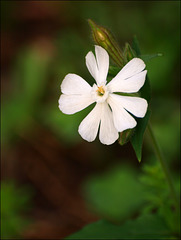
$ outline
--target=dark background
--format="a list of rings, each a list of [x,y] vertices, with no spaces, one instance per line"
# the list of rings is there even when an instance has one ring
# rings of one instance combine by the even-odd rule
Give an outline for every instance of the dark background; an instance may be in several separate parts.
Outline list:
[[[58,101],[60,94],[60,84],[66,74],[71,73],[76,73],[93,84],[93,80],[85,66],[85,56],[87,52],[94,49],[94,45],[87,19],[91,18],[97,23],[106,27],[113,32],[122,49],[126,41],[131,43],[135,33],[140,43],[142,54],[162,53],[163,56],[151,60],[147,63],[147,67],[152,89],[152,99],[151,104],[152,112],[151,119],[155,133],[166,156],[174,177],[178,174],[179,160],[179,97],[180,81],[179,77],[180,63],[180,5],[179,1],[1,1],[1,129],[2,151],[1,169],[2,209],[2,235],[8,237],[37,239],[62,238],[78,230],[85,225],[100,218],[87,206],[82,189],[82,185],[88,177],[119,164],[127,163],[139,171],[140,167],[130,143],[121,148],[117,142],[110,146],[104,146],[97,140],[92,143],[85,142],[79,135],[77,130],[80,123],[89,111],[87,109],[73,115],[63,115],[58,108]],[[152,151],[149,141],[145,135],[142,164],[152,157]]]

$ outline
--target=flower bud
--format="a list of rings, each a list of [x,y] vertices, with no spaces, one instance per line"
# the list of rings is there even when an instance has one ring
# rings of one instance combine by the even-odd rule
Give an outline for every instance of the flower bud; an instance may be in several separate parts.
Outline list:
[[[118,44],[113,36],[110,32],[110,31],[103,27],[96,24],[93,20],[89,19],[88,20],[89,24],[92,30],[92,35],[95,42],[97,44],[104,48],[108,53],[112,59],[118,66],[122,68],[124,65],[124,60],[122,52]]]
[[[134,132],[134,129],[128,129],[120,133],[119,138],[119,144],[122,145],[126,144],[128,142],[132,136]]]

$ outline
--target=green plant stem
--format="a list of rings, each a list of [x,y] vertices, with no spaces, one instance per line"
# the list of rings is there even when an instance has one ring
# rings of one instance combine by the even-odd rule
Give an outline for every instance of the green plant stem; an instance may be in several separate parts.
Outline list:
[[[153,132],[152,128],[150,123],[148,123],[148,131],[155,153],[156,156],[159,161],[165,175],[165,177],[168,183],[170,190],[171,195],[173,198],[175,202],[177,208],[179,208],[179,203],[175,189],[173,183],[170,172],[167,165],[160,148],[158,143]]]

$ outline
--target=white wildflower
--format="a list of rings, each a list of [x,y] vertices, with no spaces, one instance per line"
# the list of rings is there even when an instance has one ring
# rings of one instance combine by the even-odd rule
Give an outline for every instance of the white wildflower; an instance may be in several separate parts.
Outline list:
[[[82,78],[75,74],[70,74],[66,75],[61,85],[61,90],[63,94],[60,96],[59,103],[59,107],[62,112],[66,114],[73,114],[85,108],[95,102],[96,104],[92,111],[84,118],[79,127],[78,131],[82,138],[90,142],[95,140],[100,124],[99,137],[101,143],[109,145],[113,143],[118,139],[119,135],[118,133],[127,129],[131,129],[135,127],[137,123],[133,117],[129,113],[137,117],[142,118],[145,116],[148,104],[145,99],[138,97],[126,96],[115,94],[116,93],[133,93],[138,92],[140,88],[144,85],[147,71],[143,69],[146,67],[144,63],[140,58],[135,58],[128,62],[114,78],[107,84],[106,80],[109,66],[109,55],[101,46],[95,46],[95,55],[90,51],[86,56],[86,65],[89,71],[96,82],[92,87]]]

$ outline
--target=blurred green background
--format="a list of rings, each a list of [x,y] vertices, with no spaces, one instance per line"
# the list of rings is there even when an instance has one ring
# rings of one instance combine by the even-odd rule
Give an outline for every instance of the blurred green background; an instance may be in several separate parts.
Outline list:
[[[2,153],[1,169],[2,177],[1,181],[2,199],[1,205],[2,211],[2,238],[29,238],[33,239],[44,238],[63,238],[78,230],[85,225],[102,217],[110,219],[124,218],[128,212],[122,211],[118,214],[114,208],[109,208],[110,213],[105,211],[106,205],[99,207],[100,202],[104,202],[104,199],[92,199],[99,208],[105,208],[97,212],[89,202],[96,193],[97,187],[102,189],[103,193],[100,198],[104,196],[105,191],[116,196],[119,204],[121,192],[126,192],[127,186],[120,184],[129,178],[130,171],[141,172],[142,163],[153,161],[154,155],[146,133],[143,147],[143,159],[140,165],[137,160],[130,144],[120,147],[117,142],[110,146],[104,146],[97,140],[92,143],[85,142],[79,135],[77,130],[80,123],[90,110],[89,108],[73,115],[65,115],[58,110],[58,101],[60,94],[60,84],[67,73],[75,73],[81,76],[92,85],[94,81],[85,66],[85,56],[87,52],[94,49],[94,45],[87,19],[91,18],[98,24],[108,28],[112,31],[123,49],[125,42],[132,43],[133,36],[136,35],[139,41],[142,54],[163,53],[162,57],[155,58],[147,62],[148,75],[151,83],[152,93],[151,107],[152,111],[151,120],[156,135],[165,155],[174,178],[178,177],[180,136],[179,124],[180,54],[180,1],[1,1],[1,131]],[[98,184],[94,189],[95,179],[91,180],[92,176],[102,174],[119,166],[121,170],[126,163],[128,165],[124,173],[120,178],[117,169],[110,181],[106,176],[107,186],[115,186],[114,194],[111,187],[106,187]],[[134,180],[130,179],[131,189],[135,189]],[[137,187],[137,196],[140,196],[141,189]],[[138,198],[138,202],[142,205],[142,200]],[[125,204],[125,209],[131,206]],[[132,208],[139,208],[136,204]],[[110,199],[109,206],[113,204]],[[131,198],[128,193],[127,198]],[[86,197],[91,198],[86,201]]]

